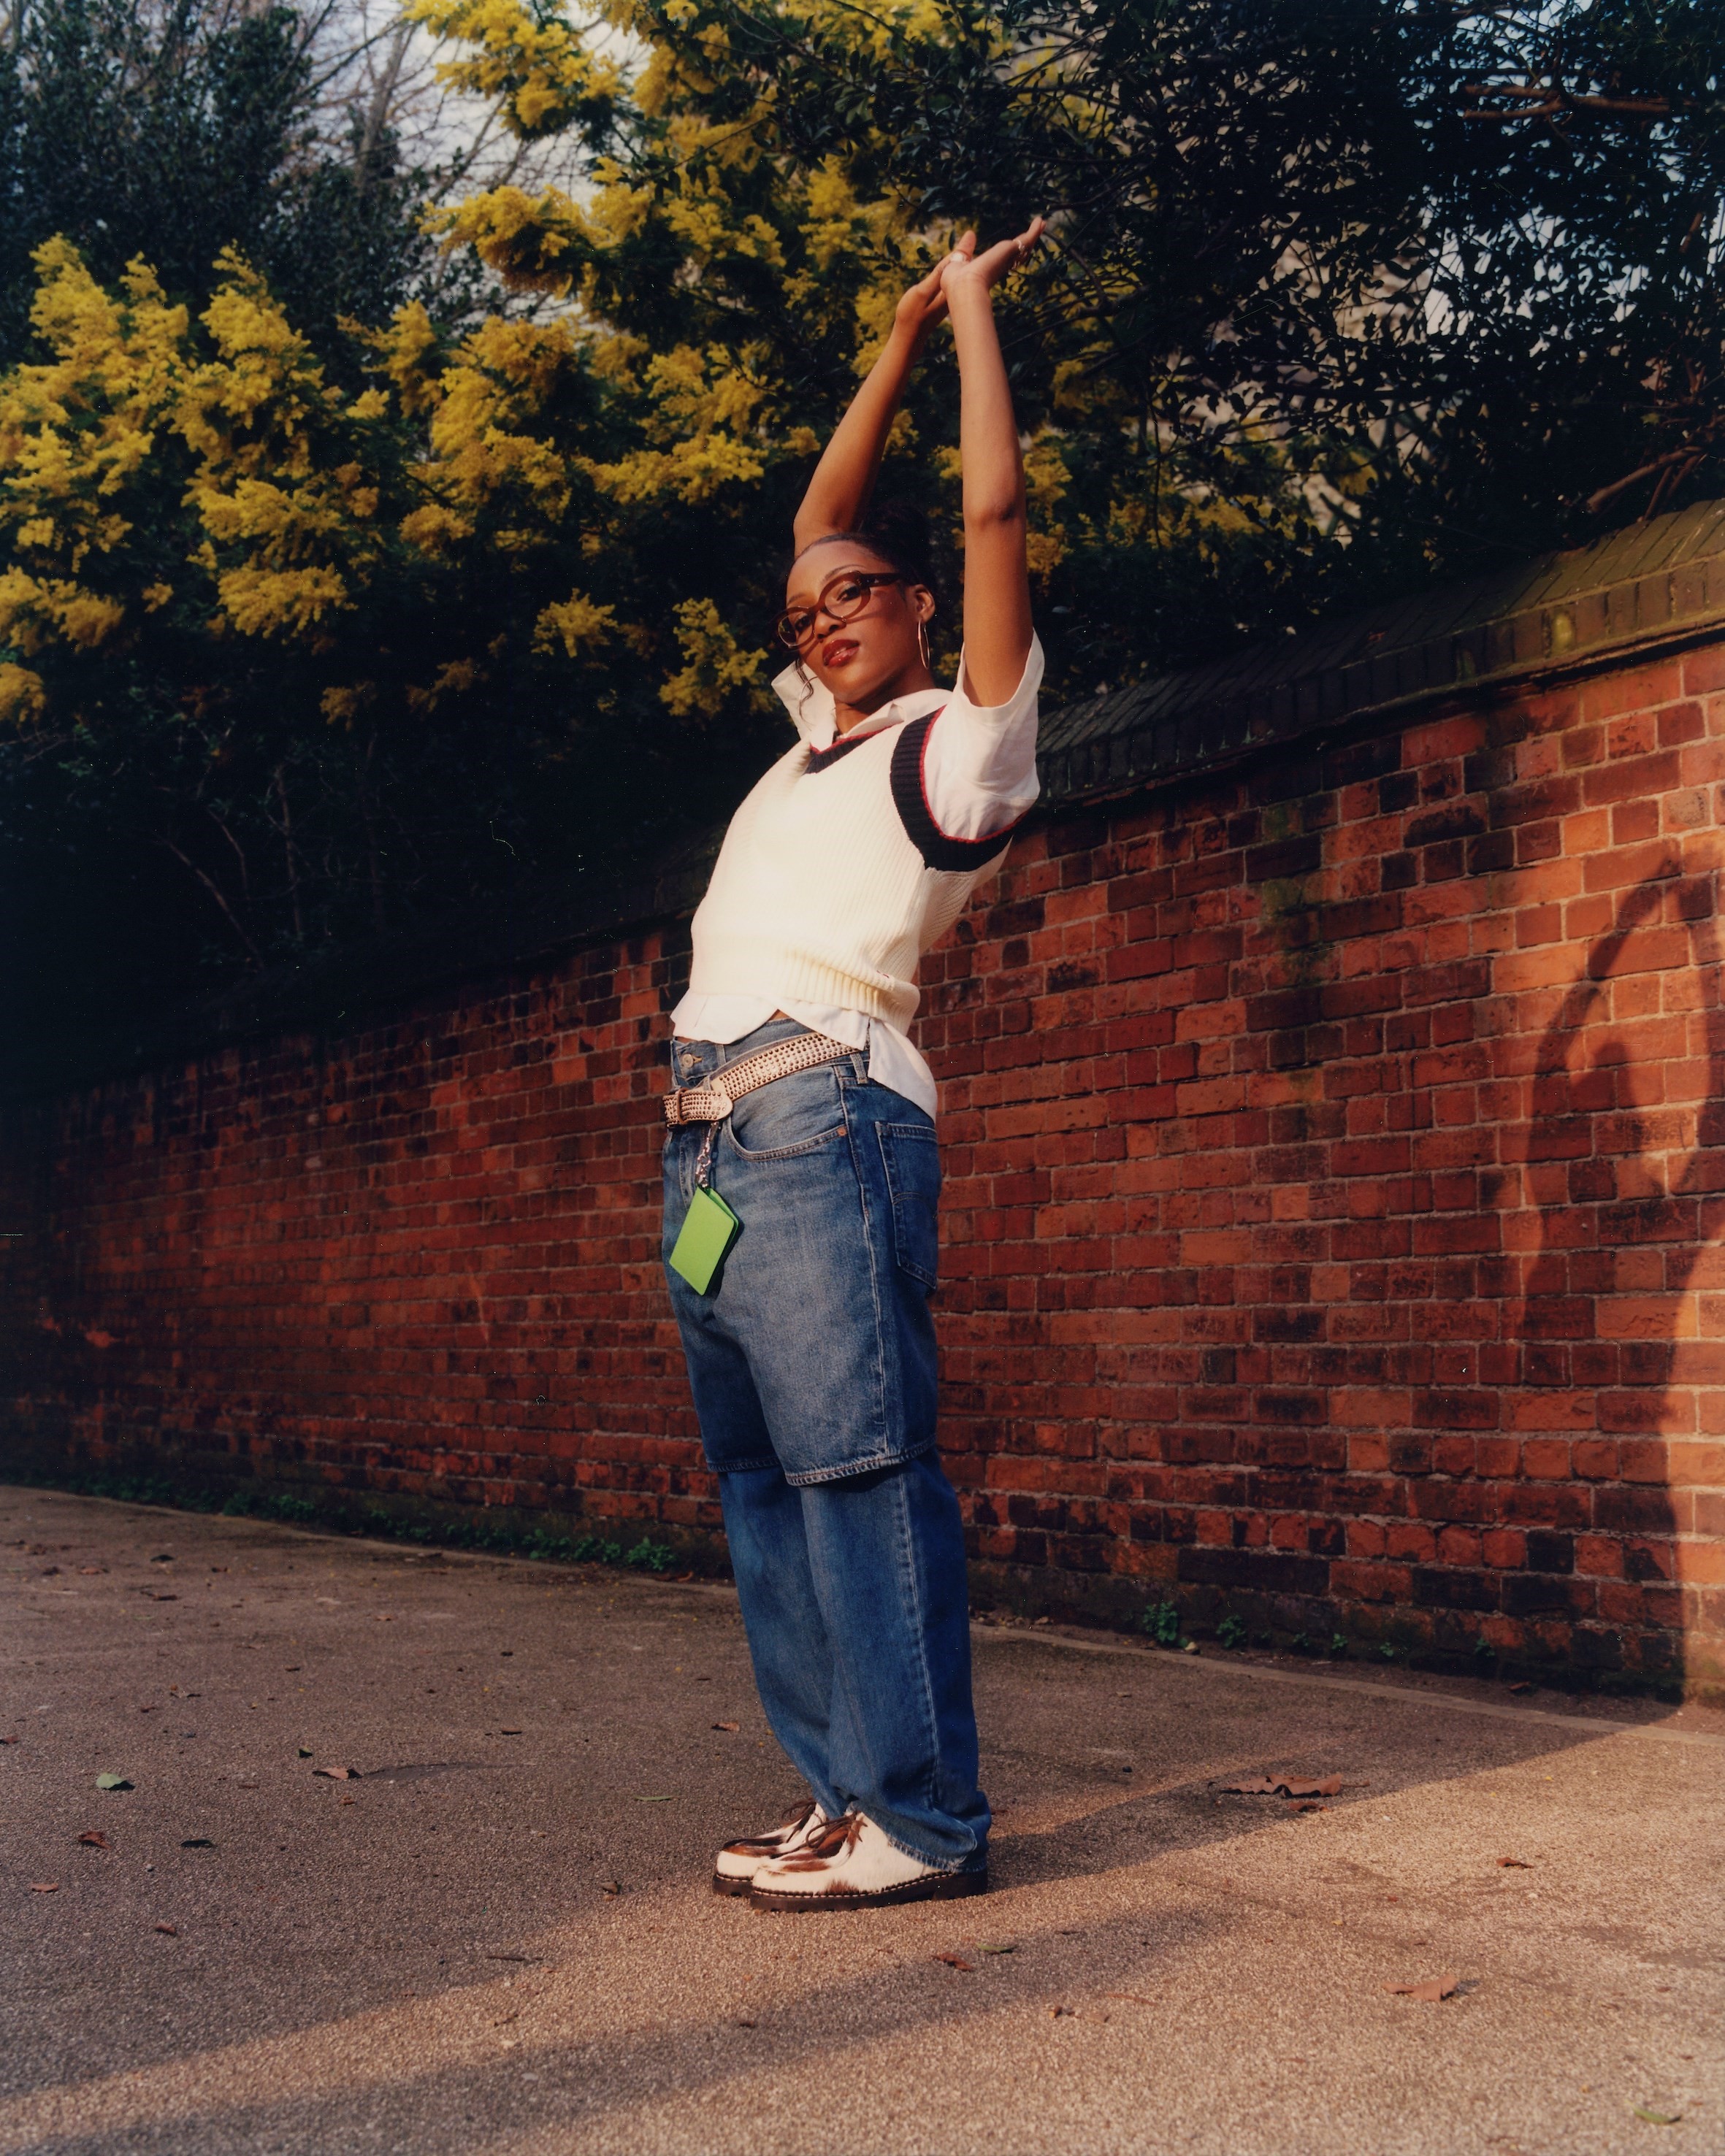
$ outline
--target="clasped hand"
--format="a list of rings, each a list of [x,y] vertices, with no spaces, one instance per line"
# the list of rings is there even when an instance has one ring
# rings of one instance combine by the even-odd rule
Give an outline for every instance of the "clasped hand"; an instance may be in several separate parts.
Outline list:
[[[934,326],[947,316],[952,292],[966,286],[990,290],[1027,258],[1045,230],[1045,219],[1038,215],[1020,235],[1001,241],[979,255],[976,252],[976,234],[967,230],[952,249],[925,277],[904,292],[895,310],[895,327],[912,336],[919,345]]]

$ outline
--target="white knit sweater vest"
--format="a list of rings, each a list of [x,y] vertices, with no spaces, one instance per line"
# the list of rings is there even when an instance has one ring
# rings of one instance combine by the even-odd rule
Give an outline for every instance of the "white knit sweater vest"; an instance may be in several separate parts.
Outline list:
[[[904,1030],[919,1001],[914,977],[920,956],[954,923],[976,886],[998,866],[1012,837],[1011,829],[975,840],[950,838],[933,822],[921,785],[922,750],[935,713],[816,752],[801,742],[768,770],[732,818],[708,889],[693,919],[691,993],[742,995],[852,1009]]]

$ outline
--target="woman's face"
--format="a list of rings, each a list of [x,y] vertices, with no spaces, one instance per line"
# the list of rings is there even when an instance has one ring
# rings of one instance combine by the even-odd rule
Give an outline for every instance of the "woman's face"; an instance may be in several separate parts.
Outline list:
[[[853,542],[821,542],[803,553],[791,570],[786,589],[786,613],[809,620],[796,655],[841,704],[866,710],[918,683],[906,676],[928,678],[920,630],[933,613],[933,597],[926,587],[897,578],[890,563]],[[862,578],[894,578],[864,587]]]

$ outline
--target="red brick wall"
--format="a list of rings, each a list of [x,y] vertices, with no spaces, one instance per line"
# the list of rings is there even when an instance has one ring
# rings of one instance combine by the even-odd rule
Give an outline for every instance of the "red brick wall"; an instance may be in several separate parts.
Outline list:
[[[1193,1619],[1456,1656],[1484,1640],[1506,1657],[1638,1680],[1717,1675],[1725,1528],[1725,1056],[1717,881],[1725,812],[1725,649],[1409,722],[1135,803],[1068,813],[1018,841],[1001,882],[929,962],[922,1039],[944,1083],[945,1445],[983,1565],[980,1590],[1119,1616],[1171,1593]],[[286,1038],[8,1112],[9,1312],[0,1386],[18,1448],[85,1460],[162,1455],[195,1470],[362,1487],[409,1499],[618,1515],[693,1533],[717,1527],[657,1266],[659,1051],[687,932],[672,926],[513,984],[480,983],[342,1039]]]

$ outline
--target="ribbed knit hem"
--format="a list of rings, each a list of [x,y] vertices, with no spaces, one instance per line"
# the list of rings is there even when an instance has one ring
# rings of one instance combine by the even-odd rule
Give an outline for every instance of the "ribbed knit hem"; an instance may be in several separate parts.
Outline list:
[[[687,988],[690,993],[757,997],[779,1006],[791,1003],[831,1006],[882,1020],[903,1032],[907,1029],[920,1000],[914,985],[883,973],[863,978],[812,956],[786,952],[781,944],[730,936],[723,938],[718,951],[699,947]]]

